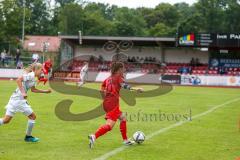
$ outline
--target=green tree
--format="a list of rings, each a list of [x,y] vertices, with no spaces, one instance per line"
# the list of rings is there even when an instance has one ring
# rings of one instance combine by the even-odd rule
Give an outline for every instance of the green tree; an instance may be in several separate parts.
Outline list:
[[[22,23],[23,11],[23,7],[21,6],[20,5],[18,0],[5,0],[1,2],[0,1],[0,6],[2,7],[1,11],[3,16],[3,23],[1,24],[4,31],[2,32],[4,33],[3,37],[4,41],[8,41],[13,43],[17,43],[17,37],[20,38],[21,38],[22,30]],[[29,19],[30,15],[30,12],[27,8],[26,10],[26,19]],[[30,26],[31,25],[27,24],[25,25],[26,29],[30,28]]]
[[[84,22],[84,26],[83,30],[85,35],[111,35],[112,29],[112,24],[110,20],[111,18],[112,20],[112,14],[110,13],[112,9],[108,4],[96,3],[89,3],[84,8],[85,14],[86,16]]]
[[[114,18],[113,23],[113,30],[114,28],[113,34],[117,36],[142,36],[146,35],[145,29],[146,25],[146,23],[144,19],[136,10],[123,7],[124,8],[120,8],[116,9]]]
[[[98,3],[88,3],[84,0],[55,0],[55,5],[52,6],[51,0],[0,0],[0,41],[16,41],[16,37],[21,38],[22,30],[23,6],[23,2],[26,1],[26,17],[25,30],[26,34],[56,35],[58,31],[62,32],[64,34],[71,34],[76,35],[80,29],[82,30],[84,35],[101,35],[124,36],[175,36],[176,31],[189,33],[190,32],[239,32],[240,28],[240,5],[239,0],[198,0],[198,2],[190,6],[186,3],[179,3],[172,5],[168,3],[161,3],[154,8],[144,8],[130,9],[126,7],[120,8],[113,5]]]
[[[166,3],[163,3],[156,6],[155,11],[157,16],[159,17],[160,21],[157,21],[159,22],[157,23],[162,22],[171,27],[176,27],[177,23],[179,19],[179,13],[176,7],[170,4]]]
[[[26,7],[30,12],[30,18],[26,20],[26,24],[29,24],[30,28],[29,27],[26,31],[27,34],[36,34],[41,35],[51,34],[50,31],[51,26],[50,25],[51,18],[49,8],[47,8],[47,1],[45,0],[26,0]]]
[[[109,20],[113,20],[114,14],[117,8],[117,6],[113,5],[106,4],[100,3],[89,3],[85,6],[84,10],[89,13],[97,12],[103,16],[105,20],[106,19]]]
[[[163,23],[159,23],[154,26],[155,27],[150,28],[149,33],[151,36],[174,36],[175,32],[175,29],[172,28],[167,26]]]
[[[0,43],[4,41],[2,40],[5,38],[3,38],[5,33],[4,26],[4,18],[2,17],[4,17],[3,13],[3,9],[1,3],[0,5],[0,24],[3,24],[1,25],[0,26]]]
[[[177,27],[177,32],[182,33],[191,33],[206,32],[205,27],[204,28],[205,23],[203,23],[205,19],[200,15],[202,14],[196,13],[193,14],[189,17],[182,21],[180,21]]]
[[[71,3],[75,3],[77,1],[75,0],[55,0],[55,4],[60,5],[60,7],[63,7],[67,4]]]
[[[147,23],[149,28],[153,27],[154,26],[158,23],[163,23],[168,26],[173,27],[175,26],[176,27],[180,16],[178,11],[176,7],[171,5],[172,4],[166,3],[162,3],[157,6],[156,6],[154,10],[146,10],[146,9],[143,11],[147,12],[144,17]]]
[[[190,5],[184,2],[180,3],[178,3],[174,4],[174,5],[177,10],[179,14],[179,18],[178,22],[182,22],[189,18],[190,17],[194,14],[194,7],[192,6],[188,6]]]
[[[226,9],[225,23],[225,26],[224,27],[226,32],[228,29],[228,32],[234,32],[238,33],[240,30],[240,2],[235,0],[229,0],[227,5],[228,7]]]
[[[146,30],[147,30],[153,26],[151,19],[153,15],[154,9],[150,8],[140,7],[142,8],[138,8],[136,9],[139,15],[144,18],[144,19],[146,23]]]
[[[85,31],[83,30],[84,26],[85,14],[83,9],[81,5],[76,4],[72,3],[68,3],[70,4],[66,4],[62,9],[61,7],[58,17],[59,25],[58,23],[59,30],[60,32],[65,34],[76,35],[80,30]]]
[[[199,0],[199,2],[195,4],[195,10],[197,14],[202,17],[201,21],[202,25],[202,30],[206,32],[222,32],[224,29],[225,10],[227,6],[226,1],[227,0]]]
[[[96,12],[88,13],[84,21],[84,25],[83,32],[84,35],[107,35],[111,34],[112,29],[112,25],[111,22],[105,19],[104,18],[97,10]]]

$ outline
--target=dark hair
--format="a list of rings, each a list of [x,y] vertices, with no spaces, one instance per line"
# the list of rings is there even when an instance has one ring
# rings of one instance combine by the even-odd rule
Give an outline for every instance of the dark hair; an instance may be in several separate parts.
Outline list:
[[[121,62],[113,62],[111,65],[111,73],[112,75],[116,73],[118,71],[120,70],[118,69],[124,68],[124,64]]]

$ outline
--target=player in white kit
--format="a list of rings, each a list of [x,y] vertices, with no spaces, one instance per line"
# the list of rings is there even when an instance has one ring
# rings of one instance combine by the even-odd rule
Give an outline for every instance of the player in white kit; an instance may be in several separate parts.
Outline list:
[[[77,82],[77,86],[79,87],[83,86],[84,82],[85,83],[88,71],[88,62],[84,62],[82,69],[81,67],[80,76],[80,80],[81,81]]]
[[[35,78],[40,76],[42,71],[42,64],[40,63],[35,63],[26,68],[22,76],[18,77],[18,79],[16,80],[18,88],[16,89],[10,98],[10,99],[6,107],[6,112],[4,117],[0,119],[0,126],[9,123],[16,113],[19,112],[23,113],[24,115],[28,117],[27,127],[25,139],[23,139],[27,142],[37,142],[40,140],[37,138],[32,136],[32,130],[34,126],[35,122],[36,116],[31,107],[28,103],[27,100],[27,92],[30,88],[32,92],[37,93],[49,93],[52,91],[50,90],[40,90],[35,88],[35,84],[36,84]]]

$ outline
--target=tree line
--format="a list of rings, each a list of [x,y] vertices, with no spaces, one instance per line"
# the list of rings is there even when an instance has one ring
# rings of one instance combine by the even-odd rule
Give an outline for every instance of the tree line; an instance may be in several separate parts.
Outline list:
[[[24,7],[25,9],[25,33],[29,35],[57,35],[58,33],[70,35],[76,35],[80,29],[84,35],[94,35],[99,36],[103,35],[114,36],[163,36],[172,37],[176,35],[176,32],[230,32],[239,33],[240,29],[240,4],[239,0],[199,0],[192,5],[185,3],[177,3],[173,5],[166,3],[161,3],[154,8],[147,8],[143,7],[134,9],[125,7],[120,7],[113,5],[98,3],[90,3],[83,0],[4,0],[0,2],[0,43],[7,42],[17,42],[21,38],[22,32],[22,26]]]

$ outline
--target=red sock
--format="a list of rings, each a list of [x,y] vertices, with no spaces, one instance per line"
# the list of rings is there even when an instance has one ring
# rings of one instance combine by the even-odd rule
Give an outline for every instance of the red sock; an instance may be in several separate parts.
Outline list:
[[[127,130],[126,121],[124,120],[120,122],[120,131],[122,135],[123,140],[127,140],[128,139],[127,136]]]
[[[100,127],[99,128],[96,132],[95,135],[96,139],[101,136],[103,135],[112,129],[110,125],[104,125]]]

